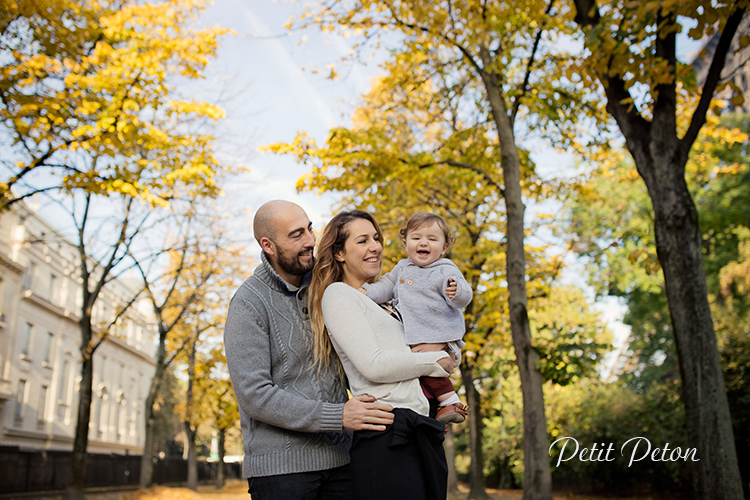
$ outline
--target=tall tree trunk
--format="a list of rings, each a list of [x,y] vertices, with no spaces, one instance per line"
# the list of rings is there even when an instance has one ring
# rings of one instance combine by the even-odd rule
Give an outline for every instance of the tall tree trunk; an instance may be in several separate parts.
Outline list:
[[[482,432],[482,417],[480,405],[481,403],[480,396],[474,385],[473,366],[465,357],[460,364],[460,368],[463,384],[466,391],[467,403],[471,410],[468,422],[470,441],[470,454],[471,458],[469,475],[470,491],[468,498],[472,500],[483,499],[489,498],[486,492],[486,488],[484,483],[483,468]]]
[[[680,368],[682,395],[685,406],[689,443],[697,449],[697,462],[692,462],[694,487],[697,498],[718,500],[743,499],[743,494],[721,364],[708,301],[698,215],[684,178],[684,167],[679,158],[659,157],[650,161],[641,153],[639,171],[643,171],[653,207],[657,254],[663,270]],[[666,168],[656,168],[656,165],[670,165]]]
[[[79,385],[79,395],[76,431],[71,459],[71,471],[70,482],[66,491],[66,499],[71,500],[83,500],[86,471],[86,464],[93,389],[93,353],[90,346],[91,333],[91,324],[82,320],[81,325],[83,344],[81,350],[82,355],[81,378]]]
[[[184,425],[188,446],[188,452],[187,463],[188,467],[187,482],[187,488],[196,491],[198,482],[197,471],[197,453],[195,440],[196,434],[196,429],[192,427],[194,400],[194,390],[196,351],[196,346],[197,342],[193,339],[188,351],[188,384],[186,398],[186,407],[184,419]]]
[[[159,367],[157,364],[157,373],[152,381],[147,398],[144,404],[144,415],[145,433],[143,453],[141,458],[141,462],[139,484],[139,488],[148,488],[153,484],[154,476],[154,464],[153,460],[154,456],[155,438],[155,423],[156,419],[155,410],[155,403],[156,397],[160,383],[160,377],[156,378],[159,372]]]
[[[500,83],[496,74],[483,71],[481,76],[488,96],[501,147],[501,158],[504,181],[504,196],[507,214],[507,248],[506,252],[510,323],[515,354],[520,376],[523,406],[524,474],[524,500],[552,500],[552,484],[548,450],[549,443],[544,405],[543,379],[537,367],[540,357],[538,351],[531,345],[531,335],[527,309],[526,266],[524,243],[524,218],[525,208],[522,198],[520,162],[511,121],[500,90]],[[491,66],[491,58],[486,48],[480,49],[485,69]]]
[[[452,429],[452,425],[448,425],[448,430],[445,436],[444,447],[448,469],[448,473],[447,490],[449,494],[459,494],[457,474],[455,467],[455,450],[454,437]]]
[[[226,469],[224,461],[225,451],[226,429],[220,428],[218,434],[218,465],[216,483],[216,487],[220,489],[224,487],[226,479]]]
[[[93,375],[94,371],[93,358],[95,346],[92,342],[93,338],[93,333],[90,307],[84,307],[82,311],[82,317],[79,323],[82,341],[80,350],[82,358],[81,371],[81,380],[79,384],[79,394],[76,431],[71,459],[71,478],[65,495],[67,500],[83,500],[86,471],[86,464],[93,389]],[[88,304],[88,295],[84,292],[84,303]]]
[[[726,20],[709,67],[699,103],[693,111],[689,128],[680,140],[677,135],[677,78],[667,79],[655,87],[651,121],[632,107],[632,96],[622,76],[610,71],[598,75],[607,95],[607,111],[617,122],[638,170],[646,185],[653,205],[657,255],[662,267],[680,368],[682,395],[685,406],[689,445],[697,449],[697,462],[692,462],[695,498],[702,500],[742,500],[743,494],[721,364],[708,302],[704,268],[702,264],[701,237],[698,216],[685,180],[685,168],[691,147],[704,123],[710,101],[721,78],[727,55],[746,8],[738,2],[734,11]],[[659,11],[655,18],[657,30],[654,40],[654,55],[667,63],[673,75],[678,64],[676,55],[678,23],[675,13]],[[575,0],[576,10],[575,20],[585,30],[598,29],[602,18],[595,1],[590,0]]]
[[[155,430],[154,428],[156,419],[155,410],[155,404],[157,395],[166,371],[166,333],[162,327],[162,323],[158,319],[161,316],[157,314],[157,321],[159,323],[160,335],[160,340],[157,348],[156,365],[155,371],[145,403],[144,420],[145,418],[145,436],[143,454],[141,460],[140,478],[139,483],[140,488],[147,488],[153,484],[154,474],[153,460],[154,456],[155,440]]]
[[[186,487],[196,492],[198,483],[197,460],[197,453],[195,439],[196,431],[191,425],[189,421],[184,421],[184,428],[188,447],[187,450],[187,482]]]

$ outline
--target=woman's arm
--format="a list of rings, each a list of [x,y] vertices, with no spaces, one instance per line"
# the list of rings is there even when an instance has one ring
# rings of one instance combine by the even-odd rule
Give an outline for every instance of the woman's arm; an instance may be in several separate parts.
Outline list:
[[[356,291],[348,287],[331,285],[325,292],[322,303],[322,310],[328,332],[338,353],[345,355],[364,378],[376,383],[393,383],[425,376],[445,377],[451,375],[438,364],[438,361],[449,356],[445,351],[435,352],[413,353],[407,350],[391,350],[382,348],[365,312],[364,304],[358,301],[369,299],[355,296]],[[401,342],[406,345],[402,335],[394,342]],[[391,328],[401,328],[395,323]]]

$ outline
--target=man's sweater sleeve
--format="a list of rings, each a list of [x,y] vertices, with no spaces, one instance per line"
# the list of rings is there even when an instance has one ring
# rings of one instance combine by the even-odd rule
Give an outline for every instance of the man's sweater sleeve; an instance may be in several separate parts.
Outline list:
[[[379,304],[387,302],[394,298],[394,289],[397,277],[398,264],[392,271],[384,275],[375,282],[373,283],[367,283],[363,286],[367,292],[367,297]]]
[[[328,332],[338,347],[343,351],[363,377],[374,383],[393,383],[425,376],[446,377],[450,375],[437,364],[438,360],[448,355],[445,351],[416,353],[406,350],[383,350],[378,343],[376,335],[361,305],[353,294],[358,292],[345,289],[334,284],[327,289],[322,300],[322,310]]]
[[[224,334],[224,339],[227,364],[238,402],[243,412],[253,419],[281,428],[304,432],[342,432],[343,404],[309,399],[285,390],[274,383],[271,374],[271,351],[267,319],[248,301],[235,295],[230,304]]]

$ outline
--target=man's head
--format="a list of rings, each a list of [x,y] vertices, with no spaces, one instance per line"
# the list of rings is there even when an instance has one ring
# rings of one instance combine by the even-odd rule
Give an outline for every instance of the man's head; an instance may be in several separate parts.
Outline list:
[[[255,237],[262,249],[266,254],[270,263],[282,279],[295,286],[299,285],[302,281],[303,276],[313,268],[314,260],[313,252],[316,240],[315,236],[312,230],[312,224],[303,209],[299,206],[291,202],[280,200],[275,200],[263,204],[258,210],[255,216],[253,226]]]

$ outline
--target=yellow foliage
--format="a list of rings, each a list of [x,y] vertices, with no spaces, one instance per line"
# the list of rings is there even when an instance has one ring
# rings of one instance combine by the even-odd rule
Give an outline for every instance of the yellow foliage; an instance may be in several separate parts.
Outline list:
[[[219,27],[195,31],[187,28],[206,5],[206,0],[169,0],[150,3],[131,0],[115,3],[100,3],[93,0],[57,0],[44,3],[46,10],[30,0],[17,2],[18,17],[1,21],[7,34],[18,33],[18,42],[28,44],[4,60],[0,72],[0,94],[5,105],[0,110],[0,121],[14,125],[6,130],[16,144],[22,144],[27,158],[8,181],[4,194],[31,170],[41,168],[58,169],[65,189],[81,188],[95,192],[115,192],[154,204],[165,205],[167,195],[177,185],[189,186],[194,194],[215,195],[216,191],[214,173],[220,167],[210,151],[213,137],[183,132],[180,121],[201,117],[217,120],[225,116],[222,109],[206,103],[174,99],[167,79],[179,74],[190,79],[202,78],[202,71],[215,54],[220,38],[230,32]],[[94,160],[85,165],[69,163],[60,168],[59,164],[73,161],[67,151],[84,151]],[[80,171],[96,165],[105,167],[89,176],[81,175]],[[119,164],[114,178],[108,170],[113,162]]]

